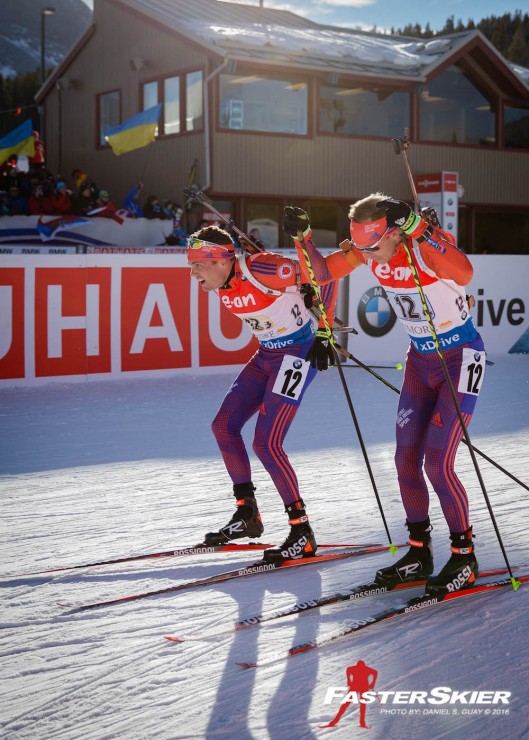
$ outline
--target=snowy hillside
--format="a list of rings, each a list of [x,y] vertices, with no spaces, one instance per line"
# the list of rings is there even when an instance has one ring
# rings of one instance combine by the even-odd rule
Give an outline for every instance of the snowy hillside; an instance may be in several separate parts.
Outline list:
[[[293,646],[395,604],[418,592],[371,597],[355,603],[337,605],[224,636],[173,645],[162,638],[166,634],[188,635],[369,580],[377,567],[392,560],[388,553],[240,579],[224,584],[83,612],[62,609],[57,602],[86,602],[161,588],[252,563],[256,556],[218,554],[176,559],[169,558],[37,576],[20,575],[38,569],[196,544],[205,532],[224,524],[232,512],[231,486],[210,432],[210,422],[229,384],[229,374],[211,376],[73,384],[0,391],[0,472],[1,530],[0,737],[12,740],[119,740],[220,738],[289,740],[364,737],[477,739],[522,738],[529,734],[526,694],[529,683],[529,585],[477,597],[396,618],[320,649],[254,671],[236,665]],[[317,377],[289,433],[286,446],[295,465],[319,542],[388,542],[336,370]],[[529,356],[494,356],[470,430],[473,444],[529,486]],[[360,368],[345,371],[394,543],[405,542],[404,518],[393,465],[393,434],[397,395]],[[334,729],[319,728],[335,717],[341,700],[325,703],[330,687],[346,687],[346,669],[361,659],[378,672],[378,692],[431,692],[438,687],[467,692],[510,692],[509,704],[401,704],[380,700],[367,706],[366,720],[372,731],[360,729],[358,707],[351,704]],[[511,564],[528,565],[529,505],[527,491],[478,455],[478,460]],[[462,444],[457,468],[469,491],[478,558],[483,569],[503,567],[503,558],[468,451]],[[265,525],[264,542],[276,542],[286,535],[286,518],[278,495],[256,461],[254,480]],[[434,495],[432,511],[435,563],[439,569],[449,556],[446,526]],[[392,384],[401,385],[398,370],[379,370]]]
[[[42,10],[51,5],[55,11],[53,15],[46,16],[45,29],[46,70],[51,69],[59,64],[90,23],[92,12],[82,0],[55,0],[51,4],[45,0],[2,0],[2,27],[0,33],[0,73],[7,78],[18,74],[40,70],[41,58],[41,36]]]

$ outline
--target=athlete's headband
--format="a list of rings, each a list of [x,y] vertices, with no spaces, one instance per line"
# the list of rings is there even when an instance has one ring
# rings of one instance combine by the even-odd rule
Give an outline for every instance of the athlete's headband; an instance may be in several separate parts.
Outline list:
[[[365,223],[360,223],[353,221],[350,222],[350,227],[351,239],[354,246],[362,251],[375,251],[383,238],[396,229],[396,227],[388,227],[386,217],[383,217],[377,220]]]
[[[196,261],[211,261],[234,258],[235,256],[234,246],[232,242],[222,245],[216,244],[196,237],[190,236],[187,242],[188,251],[187,254],[189,262]]]

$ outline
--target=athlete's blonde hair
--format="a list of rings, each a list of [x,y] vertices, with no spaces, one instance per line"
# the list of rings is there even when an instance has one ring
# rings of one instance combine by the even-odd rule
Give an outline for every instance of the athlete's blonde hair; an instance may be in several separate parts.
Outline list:
[[[386,211],[383,209],[377,208],[377,203],[390,197],[380,192],[375,192],[351,205],[348,216],[352,221],[359,223],[365,223],[377,220],[386,216]]]

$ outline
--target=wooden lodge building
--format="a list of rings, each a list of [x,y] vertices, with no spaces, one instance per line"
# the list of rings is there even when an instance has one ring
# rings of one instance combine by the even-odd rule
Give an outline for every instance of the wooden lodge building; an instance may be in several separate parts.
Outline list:
[[[109,192],[117,206],[134,183],[144,181],[144,198],[151,194],[183,203],[183,189],[191,183],[207,192],[221,212],[230,213],[243,231],[258,226],[268,247],[288,245],[282,227],[283,206],[298,205],[309,210],[318,245],[333,247],[348,233],[347,208],[356,200],[376,190],[413,202],[403,159],[396,156],[391,141],[408,130],[411,143],[407,156],[415,176],[452,171],[458,174],[458,234],[460,246],[468,252],[529,253],[529,70],[508,63],[477,29],[425,40],[318,25],[291,12],[211,0],[94,0],[93,23],[38,93],[37,102],[44,107],[48,165],[72,186],[71,172],[79,167]],[[117,158],[105,141],[105,130],[160,102],[163,107],[155,143]],[[187,213],[187,230],[193,230],[204,214],[196,206]]]

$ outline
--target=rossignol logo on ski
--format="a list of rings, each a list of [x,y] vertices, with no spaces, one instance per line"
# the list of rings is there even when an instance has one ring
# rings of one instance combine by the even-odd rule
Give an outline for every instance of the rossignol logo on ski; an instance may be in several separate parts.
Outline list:
[[[416,604],[412,604],[406,607],[405,612],[406,613],[415,611],[432,606],[440,602],[437,597],[432,597],[429,599],[423,600]]]
[[[261,623],[264,621],[269,621],[279,617],[284,616],[283,610],[277,610],[277,611],[268,613],[266,619],[267,620],[263,620],[262,615],[252,617],[242,620],[237,624],[242,627],[256,625]],[[296,604],[289,609],[289,614],[292,614],[302,612],[308,609],[312,609],[317,606],[317,602],[313,600],[309,600],[309,601]]]
[[[263,572],[273,570],[274,570],[278,567],[272,563],[270,564],[261,564],[241,569],[238,572],[239,575],[249,575],[255,573]]]
[[[388,589],[387,586],[379,586],[363,590],[358,593],[351,593],[350,600],[355,600],[364,598],[368,596],[382,594],[387,593]]]

